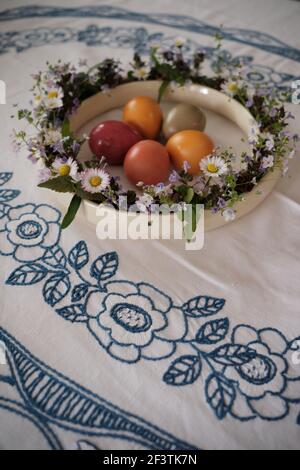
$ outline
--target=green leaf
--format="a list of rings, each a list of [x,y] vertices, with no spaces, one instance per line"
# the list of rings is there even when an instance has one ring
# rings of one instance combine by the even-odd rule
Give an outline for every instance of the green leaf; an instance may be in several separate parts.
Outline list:
[[[158,100],[157,98],[158,103],[160,103],[163,96],[166,90],[170,83],[170,80],[165,80],[161,83],[158,94]]]
[[[188,205],[191,202],[194,196],[194,192],[193,188],[189,187],[187,190],[187,192],[184,198],[184,203],[185,201]]]
[[[70,124],[70,123],[68,118],[66,118],[63,123],[61,130],[62,136],[63,138],[72,136],[71,135]]]
[[[67,212],[63,220],[61,225],[62,229],[64,229],[68,227],[73,221],[76,215],[81,203],[82,199],[76,195],[74,195],[71,201]]]
[[[74,192],[74,188],[72,183],[70,179],[67,178],[62,176],[60,176],[53,178],[48,180],[48,181],[38,184],[38,187],[50,189],[57,192],[66,193],[72,193]]]

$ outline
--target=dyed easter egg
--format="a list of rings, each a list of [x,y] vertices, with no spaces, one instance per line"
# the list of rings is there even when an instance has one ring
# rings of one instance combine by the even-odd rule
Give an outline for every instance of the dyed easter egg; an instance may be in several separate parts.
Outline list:
[[[165,181],[169,175],[170,161],[166,147],[159,143],[153,140],[144,140],[134,145],[127,153],[124,162],[124,171],[128,179],[134,184],[141,182],[147,185],[157,184]]]
[[[181,103],[176,106],[169,111],[166,116],[164,120],[163,127],[163,133],[166,139],[169,139],[174,134],[183,130],[196,130],[203,131],[205,127],[206,123],[206,118],[203,112],[198,108],[192,105],[188,104]]]
[[[190,168],[188,171],[191,174],[198,174],[200,171],[199,164],[202,158],[212,153],[214,148],[214,143],[208,135],[200,131],[194,130],[184,130],[173,135],[168,141],[166,146],[171,158],[173,164],[177,170],[182,170],[185,161],[189,162]]]
[[[123,112],[123,121],[136,129],[144,138],[149,139],[155,139],[159,133],[161,127],[162,119],[162,113],[159,105],[156,101],[149,97],[145,96],[138,96],[129,101],[125,106]]]
[[[134,129],[122,121],[108,120],[97,125],[90,133],[89,145],[91,150],[98,158],[105,157],[107,162],[111,165],[120,165],[123,163],[126,153],[131,147],[142,139],[141,135]]]

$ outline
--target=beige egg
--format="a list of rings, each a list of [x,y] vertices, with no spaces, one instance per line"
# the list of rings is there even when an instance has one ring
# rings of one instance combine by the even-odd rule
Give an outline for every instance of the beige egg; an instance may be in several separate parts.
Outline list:
[[[206,123],[206,118],[203,112],[198,108],[192,105],[188,104],[181,103],[176,106],[169,111],[165,117],[163,124],[163,133],[166,139],[169,139],[174,134],[183,130],[195,130],[204,131]]]

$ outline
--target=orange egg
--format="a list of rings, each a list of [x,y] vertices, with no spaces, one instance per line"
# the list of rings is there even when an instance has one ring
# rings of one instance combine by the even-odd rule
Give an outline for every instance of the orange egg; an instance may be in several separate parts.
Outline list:
[[[155,139],[160,131],[162,120],[162,113],[159,105],[156,101],[149,97],[145,96],[139,96],[130,100],[125,106],[123,112],[123,121],[134,128],[147,139]]]
[[[147,185],[154,185],[165,181],[169,174],[170,161],[168,153],[165,146],[153,140],[144,140],[135,144],[127,153],[124,162],[124,171],[128,179],[134,184],[141,182]]]
[[[183,130],[173,135],[168,141],[166,146],[171,158],[173,164],[177,170],[182,170],[185,161],[189,162],[190,168],[188,171],[191,174],[198,174],[200,171],[199,164],[202,158],[212,153],[215,145],[208,135],[200,131],[194,130]]]

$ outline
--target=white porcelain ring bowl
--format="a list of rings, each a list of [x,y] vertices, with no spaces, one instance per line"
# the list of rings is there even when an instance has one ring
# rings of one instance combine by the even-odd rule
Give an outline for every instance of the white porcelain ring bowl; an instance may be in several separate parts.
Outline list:
[[[164,94],[163,101],[179,103],[186,103],[194,105],[221,115],[236,124],[247,137],[251,128],[256,125],[254,119],[247,109],[242,106],[241,104],[218,91],[205,86],[194,84],[173,88],[168,88]],[[114,109],[123,107],[128,101],[136,96],[148,96],[156,100],[161,82],[157,81],[141,81],[122,85],[115,87],[108,93],[104,93],[100,92],[84,101],[70,119],[71,130],[76,134],[84,125],[98,116]],[[240,218],[248,213],[261,203],[264,199],[272,190],[276,184],[280,176],[280,171],[276,170],[265,175],[253,190],[245,194],[244,200],[237,203],[236,207],[237,213],[236,218]],[[210,210],[205,210],[205,232],[221,226],[227,223],[220,213],[214,215]],[[98,219],[96,214],[98,205],[88,200],[84,200],[83,205],[83,211],[88,221],[97,225]]]

